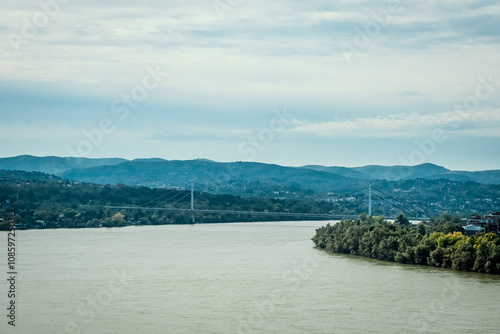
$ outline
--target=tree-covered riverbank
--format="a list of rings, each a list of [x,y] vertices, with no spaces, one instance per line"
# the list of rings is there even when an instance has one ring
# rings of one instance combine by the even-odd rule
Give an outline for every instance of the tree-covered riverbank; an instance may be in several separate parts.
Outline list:
[[[167,189],[140,187],[101,185],[67,181],[47,174],[15,171],[6,173],[0,179],[0,231],[8,229],[7,218],[15,217],[17,229],[87,228],[116,227],[142,225],[191,224],[189,212],[175,212],[165,211],[161,209],[190,209],[190,189]],[[296,216],[292,213],[330,214],[335,213],[335,206],[330,203],[290,199],[256,198],[245,198],[229,195],[194,192],[194,204],[196,209],[225,210],[259,212],[278,212],[284,215],[267,215],[207,213],[196,213],[196,223],[217,223],[251,221],[296,220],[304,219],[299,214]],[[108,206],[154,207],[159,209],[154,211],[118,209],[112,210]]]
[[[409,264],[427,265],[464,271],[474,271],[493,274],[500,274],[500,238],[495,233],[484,233],[471,237],[466,236],[458,231],[460,227],[450,221],[442,220],[432,229],[420,223],[415,229],[404,217],[392,223],[387,221],[380,217],[368,217],[363,215],[355,220],[344,220],[334,225],[329,224],[316,230],[316,234],[312,239],[317,247],[332,253],[352,254],[387,261]]]

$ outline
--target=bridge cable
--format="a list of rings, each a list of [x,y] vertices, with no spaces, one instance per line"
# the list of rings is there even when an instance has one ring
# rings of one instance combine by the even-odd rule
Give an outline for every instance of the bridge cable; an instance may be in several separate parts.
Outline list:
[[[172,189],[170,190],[166,193],[162,195],[161,195],[158,197],[149,201],[142,205],[140,206],[145,207],[154,202],[166,196],[171,194],[172,193],[177,191],[176,189]]]
[[[391,199],[395,202],[398,203],[404,207],[406,209],[403,209],[399,206],[395,204],[391,203],[390,204],[394,207],[400,210],[404,213],[405,212],[410,213],[414,213],[413,209],[403,202],[401,200],[397,199],[390,195],[386,194],[386,193],[372,187],[372,190],[374,190],[386,196]],[[388,202],[386,199],[382,199],[384,200]]]
[[[157,206],[162,206],[160,205],[168,204],[168,202],[176,198],[177,197],[182,196],[186,190],[182,191],[180,191],[175,195],[157,204]],[[169,204],[174,204],[178,202],[179,200],[176,201]],[[190,195],[190,191],[188,191],[188,195]],[[181,199],[184,198],[183,196]]]
[[[393,207],[394,208],[395,208],[399,209],[403,214],[408,211],[406,210],[404,210],[400,207],[392,203],[390,203],[386,200],[388,199],[383,198],[380,196],[376,194],[371,193],[373,194],[371,195],[387,203]]]
[[[176,192],[176,194],[164,200],[158,204],[156,205],[158,206],[171,200],[179,195],[179,193],[182,193],[182,190],[175,189],[171,189],[164,194],[154,199],[149,201],[141,206],[144,207],[164,197],[173,193],[174,192]],[[188,183],[183,186],[179,188],[185,188],[185,187],[190,184]]]
[[[353,192],[350,192],[349,195],[353,195],[357,193],[358,192],[364,191],[365,190],[369,188],[368,186],[367,186],[363,188]]]
[[[213,193],[221,195],[227,195],[229,194],[225,194],[218,191],[214,189],[208,187],[196,182],[194,182],[194,184],[204,188],[210,192],[211,193]]]

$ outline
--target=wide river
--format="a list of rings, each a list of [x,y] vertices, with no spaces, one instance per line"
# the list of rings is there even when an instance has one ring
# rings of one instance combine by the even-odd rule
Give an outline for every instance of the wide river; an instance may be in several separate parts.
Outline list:
[[[333,255],[314,249],[311,239],[317,228],[326,222],[273,222],[269,223],[252,223],[129,227],[109,229],[74,229],[17,231],[16,328],[7,325],[8,284],[5,278],[0,284],[3,312],[0,333],[135,333],[419,333],[500,333],[500,277],[417,266],[400,265],[350,256]],[[7,277],[7,234],[2,232],[0,236],[0,266]]]

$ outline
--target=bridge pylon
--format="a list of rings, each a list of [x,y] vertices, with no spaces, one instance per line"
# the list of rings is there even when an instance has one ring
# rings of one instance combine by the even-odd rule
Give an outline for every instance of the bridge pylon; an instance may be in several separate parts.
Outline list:
[[[191,181],[191,199],[190,214],[190,218],[192,223],[195,223],[194,205],[194,183],[195,182]]]
[[[368,216],[372,216],[372,186],[373,185],[369,184],[369,199],[368,212]]]

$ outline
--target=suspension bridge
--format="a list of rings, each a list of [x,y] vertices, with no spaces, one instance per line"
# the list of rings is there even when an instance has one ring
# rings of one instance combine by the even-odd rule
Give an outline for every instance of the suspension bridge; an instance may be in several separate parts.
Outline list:
[[[196,218],[196,214],[213,214],[236,215],[264,216],[273,217],[291,217],[296,218],[329,220],[356,219],[360,215],[345,215],[321,213],[282,212],[264,211],[220,210],[222,209],[199,209],[195,208],[195,182],[190,182],[190,192],[179,198],[174,202],[169,204],[175,205],[190,196],[190,208],[185,208],[154,206],[147,206],[163,197],[163,195],[158,198],[148,202],[142,206],[107,206],[105,207],[113,210],[150,211],[162,211],[184,213],[189,214],[191,222],[195,224]],[[372,216],[373,197],[379,200],[386,200],[376,192],[383,194],[392,200],[392,206],[398,209],[403,213],[408,210],[402,209],[393,202],[399,201],[391,196],[384,193],[379,190],[375,190],[371,185],[355,192],[352,194],[367,190],[368,202],[368,216]],[[406,219],[418,221],[427,220],[427,218],[421,217],[408,217]],[[178,197],[183,192],[179,192],[162,203],[165,203]],[[396,217],[384,217],[387,219],[396,219]],[[210,189],[198,183],[199,186],[210,190]],[[185,189],[186,185],[178,188]]]

